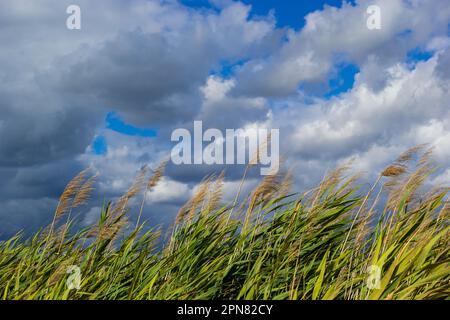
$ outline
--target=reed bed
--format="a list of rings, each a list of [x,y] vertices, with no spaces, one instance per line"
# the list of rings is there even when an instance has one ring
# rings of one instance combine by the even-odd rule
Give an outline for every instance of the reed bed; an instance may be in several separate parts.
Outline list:
[[[82,230],[76,229],[71,211],[87,202],[95,180],[86,169],[68,184],[61,197],[51,225],[27,239],[20,234],[0,243],[0,299],[226,299],[448,299],[450,290],[448,187],[425,188],[424,184],[436,168],[431,161],[431,152],[422,145],[404,152],[395,162],[380,173],[375,183],[368,188],[362,188],[356,175],[349,175],[349,166],[340,167],[327,175],[316,188],[301,194],[291,192],[291,186],[295,172],[266,176],[248,196],[226,203],[221,199],[226,174],[222,173],[205,178],[194,196],[182,207],[168,232],[145,228],[141,218],[145,202],[145,192],[156,186],[164,174],[165,161],[152,172],[146,167],[141,169],[129,190],[116,201],[104,205],[98,223]],[[133,197],[141,201],[137,222],[130,222],[129,202]],[[72,276],[73,265],[80,269],[79,290],[67,285]]]

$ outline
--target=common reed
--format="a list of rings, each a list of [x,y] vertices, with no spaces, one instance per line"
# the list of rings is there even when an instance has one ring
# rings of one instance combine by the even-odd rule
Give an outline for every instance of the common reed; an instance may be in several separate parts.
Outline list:
[[[88,171],[83,171],[68,184],[61,197],[51,227],[28,238],[20,234],[0,243],[0,299],[402,299],[448,299],[450,279],[449,214],[448,187],[426,188],[426,180],[435,169],[429,148],[420,146],[408,150],[376,176],[376,181],[364,190],[356,175],[346,176],[352,164],[347,164],[329,173],[317,187],[301,194],[290,191],[295,172],[265,177],[247,197],[228,203],[222,199],[223,188],[227,178],[225,173],[205,178],[191,198],[180,210],[171,228],[170,238],[161,237],[161,230],[140,222],[146,193],[161,181],[165,164],[158,165],[149,179],[147,167],[141,168],[130,188],[114,202],[104,203],[98,223],[88,228],[75,230],[76,219],[70,218],[61,226],[57,223],[64,214],[87,201],[93,188],[94,178],[88,178]],[[70,290],[66,284],[69,265],[77,265],[81,271],[81,290]],[[137,206],[139,211],[137,227],[130,229],[125,228],[133,218],[129,211]],[[371,286],[368,279],[371,275],[368,270],[381,270],[377,286]],[[130,201],[142,192],[144,197],[140,204]],[[245,215],[230,215],[233,209]]]

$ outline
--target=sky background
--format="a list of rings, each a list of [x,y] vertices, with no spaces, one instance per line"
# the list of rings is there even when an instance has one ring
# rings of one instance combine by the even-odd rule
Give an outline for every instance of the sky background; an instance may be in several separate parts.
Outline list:
[[[450,4],[447,0],[294,1],[282,0],[246,1],[208,0],[158,1],[136,0],[33,0],[1,0],[0,6],[0,238],[6,238],[20,230],[33,231],[50,222],[60,194],[69,180],[82,169],[89,166],[100,175],[90,204],[75,212],[81,226],[97,222],[102,202],[119,197],[130,185],[141,166],[147,164],[152,168],[169,155],[171,149],[170,134],[176,128],[191,128],[194,120],[203,120],[203,126],[221,129],[263,127],[280,129],[281,151],[286,166],[294,169],[297,191],[310,187],[321,179],[326,171],[350,159],[354,159],[354,170],[364,171],[363,179],[371,179],[387,164],[408,147],[423,143],[433,144],[435,160],[443,167],[433,178],[433,183],[446,185],[450,184]],[[205,175],[224,168],[207,166],[177,166],[169,164],[167,174],[159,185],[148,193],[144,217],[151,225],[168,223]],[[241,166],[226,166],[225,199],[233,199],[243,171]],[[66,9],[72,3],[81,7],[81,30],[68,30]],[[368,30],[366,8],[374,3],[381,8],[381,30]],[[260,179],[258,170],[251,172],[243,190],[249,190]]]

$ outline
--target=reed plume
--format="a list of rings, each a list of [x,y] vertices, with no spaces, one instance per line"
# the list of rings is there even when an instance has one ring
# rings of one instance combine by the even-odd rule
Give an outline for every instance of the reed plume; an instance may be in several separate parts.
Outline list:
[[[153,172],[152,176],[151,177],[147,182],[142,201],[135,228],[137,229],[139,226],[144,207],[147,194],[147,192],[151,189],[155,187],[162,178],[164,174],[164,171],[168,162],[168,160],[163,160],[159,165]]]
[[[86,176],[89,168],[82,171],[73,178],[67,185],[59,199],[58,205],[55,214],[55,220],[59,219],[60,217],[70,209],[71,205],[71,201],[76,195],[79,191]]]
[[[143,187],[148,168],[147,166],[143,166],[138,173],[130,188],[118,199],[114,206],[112,210],[111,218],[113,219],[122,213],[123,213],[130,200],[140,193]]]
[[[210,192],[209,193],[209,197],[207,207],[207,212],[211,212],[217,209],[217,208],[222,197],[224,182],[224,172],[223,170],[213,184]]]
[[[190,299],[216,300],[329,299],[398,299],[402,300],[447,299],[450,275],[449,258],[449,187],[436,186],[432,189],[424,182],[434,168],[431,162],[430,152],[422,147],[405,153],[378,175],[377,180],[368,191],[354,185],[355,176],[345,177],[342,168],[325,176],[319,187],[301,194],[292,194],[285,198],[291,183],[290,173],[265,177],[239,205],[242,209],[251,207],[243,227],[242,220],[230,219],[226,225],[225,220],[232,207],[225,205],[219,210],[215,209],[221,199],[224,177],[223,172],[215,180],[212,175],[201,182],[172,229],[170,241],[159,238],[160,233],[151,229],[140,234],[141,227],[129,233],[124,230],[129,220],[123,202],[119,204],[120,209],[113,213],[119,202],[106,204],[102,209],[99,222],[93,229],[82,229],[59,243],[60,232],[69,228],[70,222],[54,229],[57,237],[43,239],[38,235],[27,238],[20,234],[0,242],[0,290],[2,299],[44,299],[167,300]],[[78,265],[82,273],[82,290],[67,290],[65,272],[69,263]],[[153,185],[139,175],[122,198],[129,199],[141,191],[140,185]],[[369,267],[378,267],[381,277],[378,288],[369,288],[367,280]],[[77,203],[84,204],[92,185],[83,179],[78,188],[87,194],[78,198]],[[405,191],[400,199],[395,199],[395,210],[387,209],[393,189]],[[68,208],[73,206],[78,194],[71,194]],[[376,186],[380,187],[373,202],[368,202]],[[386,184],[377,185],[380,180],[387,180]]]

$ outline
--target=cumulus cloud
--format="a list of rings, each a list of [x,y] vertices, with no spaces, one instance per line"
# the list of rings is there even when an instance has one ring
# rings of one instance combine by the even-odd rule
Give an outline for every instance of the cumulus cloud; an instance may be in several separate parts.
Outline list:
[[[362,65],[371,56],[377,57],[377,64],[383,66],[390,65],[405,57],[408,51],[420,46],[425,46],[430,37],[437,34],[446,35],[448,23],[450,19],[450,7],[441,1],[415,1],[387,0],[369,1],[362,0],[353,5],[345,2],[342,8],[327,6],[322,10],[313,12],[306,16],[306,26],[298,32],[289,32],[287,41],[276,53],[265,59],[253,60],[244,65],[238,73],[241,84],[235,91],[240,94],[262,96],[282,96],[295,93],[301,83],[312,83],[324,81],[339,62],[348,62]],[[380,30],[369,30],[365,24],[368,16],[366,11],[369,5],[376,5],[380,7],[382,25]]]
[[[203,99],[201,112],[198,118],[210,127],[223,129],[230,128],[242,128],[251,123],[258,121],[262,121],[266,120],[270,110],[267,99],[260,97],[240,97],[230,96],[229,93],[236,85],[235,80],[226,80],[216,76],[210,76],[203,87],[200,88],[203,94]]]
[[[186,202],[191,194],[191,190],[189,188],[187,184],[182,183],[164,178],[163,178],[157,186],[147,192],[147,199],[152,203],[168,202],[171,203],[179,203]]]
[[[439,78],[435,73],[440,67],[438,56],[427,61],[417,63],[414,69],[410,70],[405,64],[398,64],[380,72],[387,75],[386,85],[379,90],[374,90],[364,80],[364,74],[358,74],[356,83],[351,91],[329,100],[320,100],[308,107],[293,105],[277,117],[280,126],[290,128],[284,130],[291,132],[285,146],[285,150],[289,150],[290,154],[295,154],[298,161],[316,160],[334,164],[353,158],[360,169],[374,174],[384,165],[408,147],[425,143],[434,146],[436,161],[443,163],[449,159],[450,133],[450,110],[448,104],[450,83]]]

